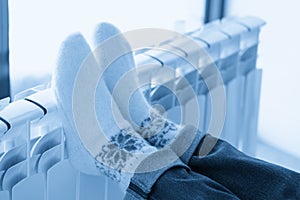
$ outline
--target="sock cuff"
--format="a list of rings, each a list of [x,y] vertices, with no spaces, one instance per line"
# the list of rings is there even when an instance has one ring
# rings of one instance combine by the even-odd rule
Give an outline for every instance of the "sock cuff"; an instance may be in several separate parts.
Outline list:
[[[181,129],[181,130],[174,141],[171,146],[171,149],[179,156],[183,163],[188,164],[194,153],[198,147],[202,139],[205,135],[194,127],[195,126],[188,125]]]
[[[139,200],[144,199],[148,199],[148,196],[151,192],[152,188],[159,178],[167,171],[172,168],[177,167],[181,167],[190,170],[190,168],[179,159],[175,152],[170,149],[161,150],[156,152],[152,154],[148,157],[143,160],[137,168],[137,172],[142,171],[147,171],[148,168],[154,168],[158,165],[162,164],[163,167],[153,171],[141,173],[135,173],[131,180],[124,199],[127,200],[132,200],[134,199]],[[174,161],[164,166],[161,162],[167,162],[173,159]],[[175,161],[174,158],[178,158]]]

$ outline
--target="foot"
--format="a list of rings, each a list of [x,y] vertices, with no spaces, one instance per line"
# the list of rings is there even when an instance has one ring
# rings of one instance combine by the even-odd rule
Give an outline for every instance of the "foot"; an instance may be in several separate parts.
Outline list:
[[[75,34],[70,36],[62,43],[60,52],[58,58],[56,69],[53,76],[53,88],[55,92],[65,133],[67,140],[67,146],[70,162],[80,171],[90,174],[103,174],[115,180],[121,181],[122,185],[126,188],[135,169],[139,163],[141,158],[135,155],[140,154],[146,156],[156,151],[156,149],[148,144],[131,126],[123,117],[116,102],[112,99],[111,94],[103,79],[98,80],[98,76],[101,71],[101,60],[96,60],[93,55],[89,46],[84,38],[81,34]],[[95,113],[95,118],[92,117]]]
[[[133,93],[128,104],[122,95],[115,95],[115,100],[120,107],[120,111],[140,135],[152,145],[159,149],[163,148],[167,145],[171,144],[174,139],[175,139],[181,128],[174,123],[166,119],[162,110],[157,107],[151,107],[146,100],[140,89],[139,89]],[[109,90],[112,95],[118,82],[129,72],[135,69],[135,64],[131,50],[131,48],[126,39],[123,37],[118,29],[112,25],[107,23],[101,23],[97,26],[94,37],[96,49],[96,56],[98,60],[105,60],[106,65],[109,65],[104,73],[105,81]],[[130,80],[130,86],[133,88],[138,88],[138,76],[133,76]],[[111,58],[114,52],[117,56],[119,52],[124,54],[111,64],[109,63],[110,61],[105,58]],[[106,47],[110,49],[103,53],[102,51],[98,51],[97,48],[101,49],[101,45],[106,44],[107,41],[110,44]],[[129,82],[122,90],[128,90]],[[129,117],[126,113],[129,106]]]

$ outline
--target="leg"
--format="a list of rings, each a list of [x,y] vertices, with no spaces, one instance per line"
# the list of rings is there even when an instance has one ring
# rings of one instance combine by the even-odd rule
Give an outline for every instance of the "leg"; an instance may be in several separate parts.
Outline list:
[[[189,165],[193,171],[208,177],[217,182],[225,186],[240,198],[243,199],[300,199],[300,174],[276,165],[265,162],[248,156],[240,152],[226,142],[219,139],[210,153],[203,158],[201,150],[198,149],[194,154],[189,163]],[[217,139],[209,135],[208,135],[201,141],[206,140],[210,143],[215,143]]]
[[[173,168],[168,171],[162,176],[158,180],[154,186],[150,195],[150,199],[156,200],[163,199],[170,199],[174,200],[178,199],[195,200],[195,199],[200,200],[214,199],[215,200],[227,200],[240,199],[233,194],[233,193],[223,186],[207,177],[185,169],[183,168]]]

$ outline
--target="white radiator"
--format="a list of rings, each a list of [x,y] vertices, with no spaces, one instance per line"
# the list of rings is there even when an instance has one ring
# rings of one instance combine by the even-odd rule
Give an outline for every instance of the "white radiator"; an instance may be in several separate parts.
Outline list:
[[[66,200],[121,199],[123,195],[120,191],[117,184],[104,177],[91,176],[76,171],[70,164],[68,160],[68,153],[65,147],[65,139],[61,122],[58,118],[55,100],[51,89],[37,87],[23,92],[16,97],[17,100],[11,103],[6,99],[0,100],[0,200],[22,200],[26,199],[35,200]],[[257,52],[260,28],[265,22],[255,17],[245,17],[243,18],[231,18],[213,22],[198,30],[188,33],[197,43],[205,48],[220,70],[226,89],[226,106],[227,111],[224,128],[221,137],[249,155],[255,155],[256,146],[259,106],[262,71],[256,68]],[[210,97],[203,82],[195,70],[176,65],[176,61],[171,57],[150,50],[145,52],[136,53],[137,66],[143,62],[154,63],[163,67],[164,63],[172,65],[183,74],[196,91],[200,107],[200,113],[199,130],[206,132],[210,121],[211,113]],[[180,108],[168,91],[161,87],[151,86],[143,91],[151,103],[159,103],[165,106],[173,120],[177,122]],[[190,52],[180,48],[177,50],[188,56]]]

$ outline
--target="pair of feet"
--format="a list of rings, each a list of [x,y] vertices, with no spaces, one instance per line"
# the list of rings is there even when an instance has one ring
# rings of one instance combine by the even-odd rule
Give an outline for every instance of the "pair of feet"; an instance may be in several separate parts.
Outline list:
[[[83,36],[79,33],[71,35],[62,43],[52,84],[57,98],[61,113],[62,121],[67,139],[67,145],[70,161],[78,170],[91,174],[104,174],[111,178],[122,182],[124,186],[127,186],[133,173],[142,160],[149,155],[170,144],[180,130],[179,126],[165,119],[161,114],[158,109],[152,108],[148,103],[139,89],[133,92],[129,100],[123,98],[122,94],[118,93],[114,94],[114,89],[117,85],[119,80],[128,72],[134,70],[135,64],[130,46],[126,40],[120,33],[118,29],[111,25],[106,23],[102,23],[97,26],[94,37],[94,44],[96,48],[92,50]],[[112,62],[109,59],[114,57],[117,51],[126,53]],[[137,76],[133,77],[128,85],[138,85]],[[119,91],[126,90],[127,85]]]

